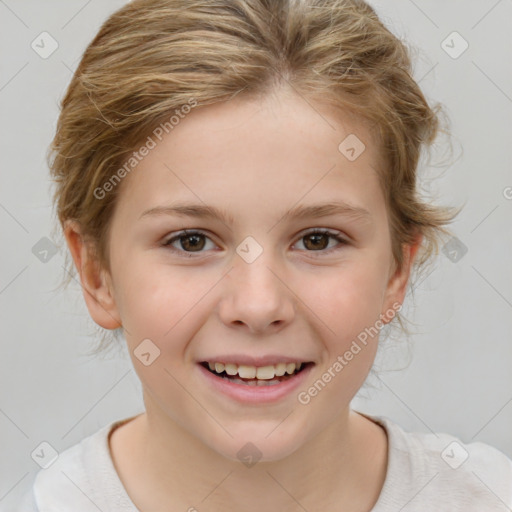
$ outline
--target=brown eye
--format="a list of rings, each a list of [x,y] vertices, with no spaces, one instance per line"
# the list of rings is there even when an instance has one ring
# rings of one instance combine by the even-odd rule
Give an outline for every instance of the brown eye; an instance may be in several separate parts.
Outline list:
[[[203,253],[208,240],[213,246],[216,244],[213,244],[207,235],[199,231],[182,231],[162,244],[163,246],[168,248],[175,252],[185,256],[190,256],[194,253]]]
[[[330,237],[328,235],[321,233],[312,233],[303,237],[305,247],[312,250],[324,249],[328,246]]]
[[[312,253],[313,252],[317,252],[319,256],[337,250],[349,243],[341,237],[337,232],[332,232],[318,229],[303,235],[298,241],[304,245],[306,252]],[[329,246],[331,239],[337,242],[338,248],[336,244]]]
[[[199,234],[188,234],[179,237],[180,242],[181,246],[184,250],[191,251],[195,251],[203,249],[205,245],[204,236]]]

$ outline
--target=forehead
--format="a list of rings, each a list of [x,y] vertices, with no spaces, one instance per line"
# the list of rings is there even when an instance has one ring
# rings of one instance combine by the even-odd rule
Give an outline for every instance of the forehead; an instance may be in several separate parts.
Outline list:
[[[345,116],[331,107],[312,101],[294,93],[286,92],[259,99],[238,97],[230,101],[193,109],[159,139],[153,136],[155,145],[125,180],[120,201],[129,204],[140,212],[173,199],[192,199],[214,205],[253,208],[252,212],[262,214],[265,209],[274,209],[278,203],[292,208],[299,202],[341,199],[350,204],[350,199],[375,203],[374,197],[378,183],[377,167],[379,163],[378,150],[365,125],[353,116]]]

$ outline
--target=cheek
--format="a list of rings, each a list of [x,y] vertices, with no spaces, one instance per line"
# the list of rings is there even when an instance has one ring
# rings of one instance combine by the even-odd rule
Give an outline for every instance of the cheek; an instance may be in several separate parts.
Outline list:
[[[326,422],[331,421],[335,414],[349,403],[358,391],[366,379],[374,361],[378,346],[378,334],[380,330],[375,328],[383,304],[384,290],[383,267],[374,262],[373,267],[362,260],[360,264],[347,265],[347,267],[336,271],[331,270],[322,279],[310,279],[302,285],[302,297],[307,297],[306,304],[315,314],[318,336],[322,340],[324,351],[320,373],[315,375],[302,390],[301,398],[313,407],[316,417]],[[301,404],[307,403],[299,400]]]
[[[328,328],[327,333],[339,340],[355,336],[366,327],[374,323],[379,316],[383,303],[386,286],[385,271],[384,266],[377,262],[367,263],[362,260],[358,262],[335,269],[329,269],[325,274],[303,282],[301,296],[306,304]]]
[[[157,342],[176,337],[173,333],[183,328],[193,316],[197,318],[202,299],[214,285],[218,277],[206,274],[164,265],[156,263],[152,264],[148,261],[137,261],[132,259],[130,266],[126,268],[120,280],[116,295],[120,315],[124,325],[128,331],[127,336],[131,338],[133,344],[138,339],[151,338]]]
[[[204,276],[194,275],[179,268],[156,264],[152,266],[145,263],[143,271],[137,271],[136,264],[126,274],[120,290],[122,307],[121,317],[126,328],[125,336],[135,369],[146,390],[155,394],[155,398],[163,403],[175,403],[182,407],[187,407],[187,398],[178,382],[183,382],[187,374],[183,366],[183,358],[189,342],[193,337],[197,329],[205,320],[205,296],[215,283],[214,275],[208,279]],[[152,363],[145,365],[143,359],[138,359],[137,354],[143,352],[138,348],[144,340],[149,340],[157,346],[149,345]],[[153,361],[153,354],[158,354]]]

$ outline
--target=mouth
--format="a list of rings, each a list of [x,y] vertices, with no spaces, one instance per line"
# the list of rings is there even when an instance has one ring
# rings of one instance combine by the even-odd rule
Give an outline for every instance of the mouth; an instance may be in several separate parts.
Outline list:
[[[218,378],[237,385],[258,387],[267,386],[276,386],[292,379],[303,372],[307,372],[314,364],[313,362],[278,363],[274,365],[268,365],[259,367],[240,364],[204,361],[199,364],[209,372]]]

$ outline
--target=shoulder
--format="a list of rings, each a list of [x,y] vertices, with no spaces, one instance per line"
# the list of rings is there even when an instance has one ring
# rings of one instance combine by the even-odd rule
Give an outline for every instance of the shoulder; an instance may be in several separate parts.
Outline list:
[[[31,491],[25,496],[19,512],[68,512],[71,506],[75,512],[91,512],[115,510],[111,508],[112,500],[108,501],[110,492],[115,499],[124,498],[124,489],[120,490],[121,485],[113,465],[109,450],[108,439],[109,434],[113,428],[126,420],[109,423],[77,444],[60,453],[55,461],[48,468],[40,470],[37,474]],[[120,506],[119,510],[126,510]]]
[[[466,443],[451,434],[436,432],[409,432],[387,418],[367,416],[382,425],[387,431],[389,443],[388,460],[388,473],[385,484],[386,499],[393,501],[393,506],[409,504],[407,510],[421,511],[427,507],[454,512],[487,511],[498,510],[512,507],[512,460],[495,447],[481,442]]]

